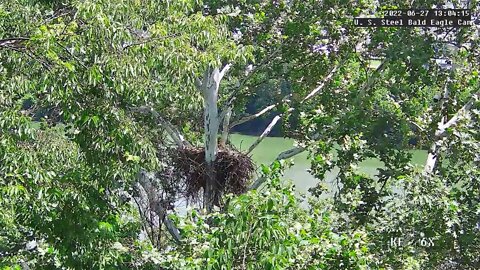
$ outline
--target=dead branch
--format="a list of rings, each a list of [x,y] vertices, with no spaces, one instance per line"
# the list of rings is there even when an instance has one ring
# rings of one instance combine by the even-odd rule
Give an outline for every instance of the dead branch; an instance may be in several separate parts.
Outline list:
[[[15,48],[19,48],[23,47],[23,44],[24,42],[29,40],[29,38],[25,37],[13,37],[15,38],[0,39],[0,47]]]
[[[278,103],[266,107],[260,111],[256,113],[242,118],[232,123],[229,128],[231,129],[236,126],[244,123],[257,118],[270,111],[275,108],[278,104]]]
[[[276,161],[284,160],[290,158],[299,154],[305,151],[307,149],[306,148],[299,146],[298,146],[283,152],[278,155],[275,160]],[[249,190],[257,189],[258,188],[267,180],[264,176],[258,178],[249,186]]]
[[[443,138],[447,135],[447,129],[455,127],[464,114],[467,114],[480,97],[480,90],[475,92],[465,105],[460,108],[452,117],[450,120],[446,121],[446,117],[442,117],[438,124],[438,127],[435,133],[434,139],[435,139],[430,148],[429,151],[423,173],[428,175],[434,171],[436,165],[438,152],[437,142]],[[448,95],[447,85],[444,95]],[[444,107],[443,103],[446,99],[442,99],[442,107]]]
[[[259,137],[249,148],[247,152],[247,154],[249,154],[262,142],[265,137],[269,135],[273,128],[278,122],[281,119],[282,115],[278,115],[274,117],[274,118],[271,122]]]
[[[458,122],[462,115],[463,114],[468,113],[475,103],[476,102],[480,99],[480,91],[476,91],[478,92],[474,93],[467,103],[459,109],[451,119],[447,122],[445,124],[439,125],[439,127],[435,134],[436,138],[441,138],[445,136],[447,132],[445,131],[449,128],[451,128],[455,126]]]
[[[145,114],[152,114],[155,119],[159,125],[163,127],[167,133],[177,145],[179,147],[191,146],[190,142],[187,141],[184,137],[171,123],[166,120],[157,112],[152,108],[145,106],[143,106],[139,107],[130,109],[133,111]]]

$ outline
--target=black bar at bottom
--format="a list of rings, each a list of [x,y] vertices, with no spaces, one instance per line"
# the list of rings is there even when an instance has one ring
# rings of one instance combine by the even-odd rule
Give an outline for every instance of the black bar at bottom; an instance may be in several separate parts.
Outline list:
[[[361,27],[466,27],[473,26],[474,24],[470,17],[454,17],[436,18],[414,17],[401,17],[399,18],[354,18],[354,26]]]

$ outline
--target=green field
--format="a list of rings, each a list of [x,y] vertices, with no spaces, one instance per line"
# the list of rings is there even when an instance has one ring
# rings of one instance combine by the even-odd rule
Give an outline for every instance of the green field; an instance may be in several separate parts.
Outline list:
[[[257,165],[264,164],[270,164],[280,152],[293,148],[294,140],[276,137],[266,137],[261,143],[252,153],[252,157]],[[293,181],[299,192],[306,193],[310,187],[314,186],[319,182],[314,177],[307,172],[307,170],[310,166],[310,162],[307,158],[307,152],[298,155],[293,158],[294,166],[289,169],[285,172],[285,178]],[[237,148],[244,151],[255,141],[257,137],[237,134],[232,134],[230,139]],[[360,163],[359,170],[372,176],[377,173],[377,169],[382,167],[382,163],[378,160],[374,159],[370,159]],[[427,151],[421,150],[412,150],[413,158],[413,163],[420,166],[425,163],[427,155]],[[336,172],[330,172],[327,176],[326,182],[328,183],[335,176]]]

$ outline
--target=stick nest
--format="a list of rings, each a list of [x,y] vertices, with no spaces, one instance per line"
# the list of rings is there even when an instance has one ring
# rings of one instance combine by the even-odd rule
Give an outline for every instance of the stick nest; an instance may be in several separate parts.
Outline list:
[[[219,194],[232,193],[238,195],[247,191],[249,182],[255,170],[254,163],[250,157],[236,150],[226,148],[224,149],[219,149],[214,166]],[[203,148],[188,147],[175,149],[173,153],[173,164],[177,173],[185,182],[185,191],[188,198],[195,200],[199,198],[200,191],[204,190],[207,176],[205,157],[205,152]]]

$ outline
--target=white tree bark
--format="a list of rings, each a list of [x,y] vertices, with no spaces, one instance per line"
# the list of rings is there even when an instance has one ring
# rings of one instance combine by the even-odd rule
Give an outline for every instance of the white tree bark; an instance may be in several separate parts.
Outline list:
[[[307,101],[319,93],[332,78],[340,66],[345,62],[343,60],[341,63],[332,69],[322,82],[320,82],[318,86],[307,94],[300,102],[300,105]],[[285,113],[276,116],[262,133],[260,137],[249,147],[247,154],[251,153],[272,130],[273,128],[278,122],[285,114]],[[279,103],[268,106],[256,114],[245,117],[237,121],[236,123],[243,123],[254,119],[260,116],[274,108],[280,104]],[[289,108],[286,113],[289,113],[299,108]],[[287,95],[283,100],[289,102],[288,98],[292,95]]]
[[[212,76],[208,80],[208,85],[206,85],[202,88],[203,92],[204,102],[204,117],[205,155],[205,159],[207,163],[211,163],[215,161],[217,152],[218,150],[217,139],[219,124],[217,103],[218,99],[218,84],[214,82]],[[211,75],[219,73],[218,69],[214,69]],[[207,76],[211,76],[208,73]]]
[[[477,91],[469,100],[464,106],[458,110],[450,120],[446,121],[446,119],[442,117],[442,118],[438,124],[438,127],[435,133],[435,139],[429,151],[427,158],[426,164],[424,168],[423,173],[427,175],[433,173],[436,165],[438,152],[437,142],[447,135],[447,129],[455,126],[462,117],[462,115],[467,114],[473,106],[480,98],[480,91]],[[444,96],[448,94],[447,90],[445,90]],[[442,102],[446,102],[443,99]]]
[[[332,78],[335,74],[339,67],[341,67],[344,63],[344,61],[342,61],[339,65],[335,66],[317,87],[311,91],[308,95],[304,97],[300,103],[303,103],[308,100],[314,96],[320,91],[324,88],[324,87]]]
[[[428,152],[426,163],[424,167],[424,174],[430,174],[434,171],[437,161],[437,147],[438,149],[437,143],[438,139],[435,137],[434,141],[431,146]],[[441,112],[443,114],[445,111],[446,101],[448,97],[449,93],[448,92],[448,81],[445,83],[443,97],[440,104]],[[436,133],[441,129],[446,121],[446,116],[443,115],[437,125],[437,131]]]
[[[263,140],[266,136],[268,136],[279,121],[283,117],[283,113],[279,115],[275,116],[270,123],[265,129],[262,133],[257,139],[249,148],[246,154],[250,154]],[[291,108],[288,110],[289,112],[294,110],[295,109]]]
[[[252,120],[255,119],[268,112],[275,108],[278,104],[274,104],[269,106],[268,106],[257,113],[255,114],[249,115],[238,120],[232,123],[229,128],[231,129],[236,126]]]
[[[443,137],[446,135],[446,131],[447,129],[455,126],[458,122],[462,115],[463,114],[468,113],[475,103],[477,101],[480,99],[480,91],[477,91],[463,107],[456,112],[456,113],[449,121],[444,124],[440,125],[435,135],[439,138]]]
[[[204,137],[205,141],[204,145],[205,149],[205,161],[207,166],[206,173],[207,177],[204,192],[204,207],[208,212],[212,211],[214,205],[219,203],[219,198],[217,182],[215,175],[214,167],[218,151],[218,134],[220,121],[218,113],[218,95],[220,83],[223,77],[230,67],[229,63],[220,72],[218,68],[214,68],[212,72],[210,68],[204,73],[203,83],[197,82],[198,87],[199,86],[203,96],[204,102]]]
[[[311,91],[301,100],[300,105],[316,95],[324,88],[327,82],[331,80],[338,69],[344,62],[342,61],[339,65],[333,68],[325,78],[316,88]],[[280,153],[275,160],[281,160],[290,158],[305,151],[305,147],[296,147],[286,151]],[[250,147],[248,153],[254,150],[268,133],[270,133],[273,126],[280,120],[275,118],[264,131],[257,141]],[[360,90],[360,93],[357,99],[358,100],[373,83],[376,77],[372,76],[367,79],[367,81]],[[279,104],[275,104],[269,106],[262,110],[258,113],[247,117],[238,121],[246,120],[244,122],[252,120],[266,112],[269,111],[271,106],[275,107]],[[259,188],[266,180],[264,177],[257,178],[249,188],[250,190]],[[386,63],[389,61],[385,59],[375,70],[374,73],[377,74],[382,71],[386,68]],[[316,140],[320,136],[317,134],[312,137]],[[295,111],[295,108],[290,108],[287,112]],[[283,115],[279,115],[280,117]]]
[[[310,99],[319,93],[325,86],[333,77],[338,70],[344,63],[343,60],[339,65],[335,66],[323,80],[319,83],[317,87],[308,93],[299,103],[302,104]],[[234,122],[230,125],[230,129],[236,126],[252,120],[257,118],[261,116],[275,108],[282,103],[280,101],[279,103],[273,104],[266,107],[254,114],[246,116]],[[291,94],[286,96],[282,99],[283,101],[290,102],[289,98],[292,96]],[[293,108],[290,108],[289,111],[290,112],[294,110]]]
[[[433,171],[435,167],[437,159],[437,147],[435,143],[434,142],[429,150],[426,163],[423,170],[424,174],[431,174]]]

